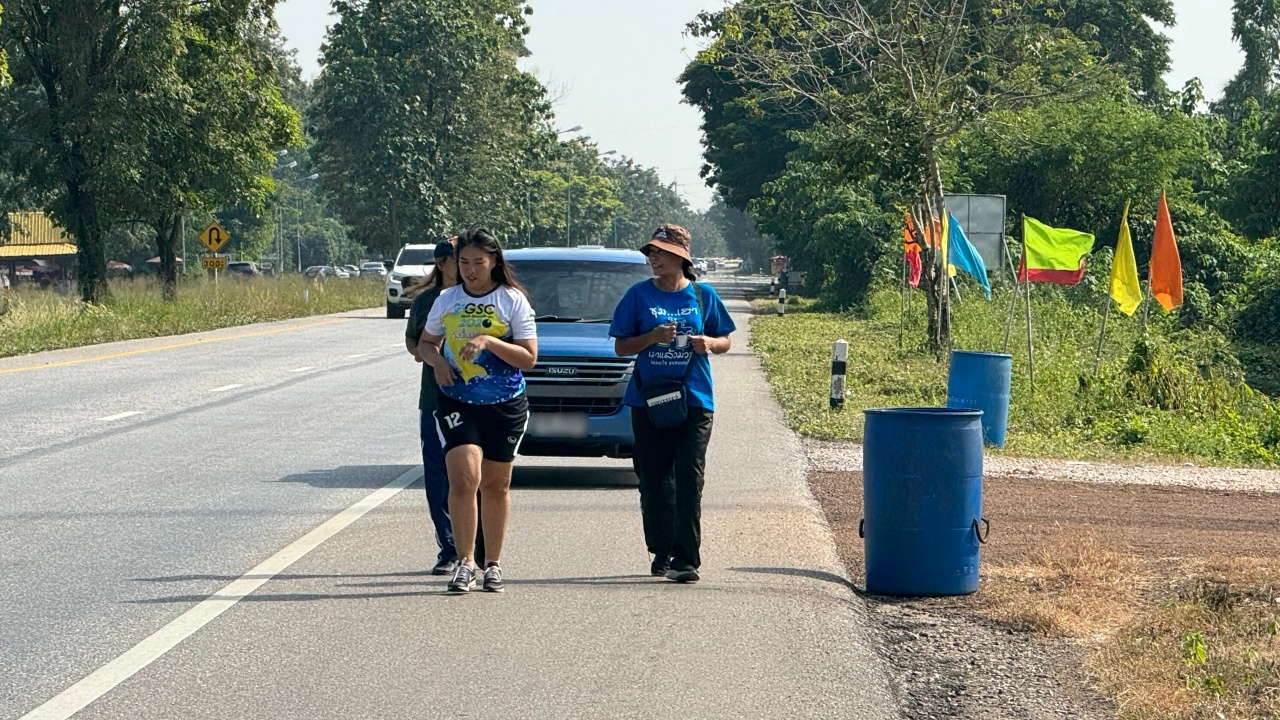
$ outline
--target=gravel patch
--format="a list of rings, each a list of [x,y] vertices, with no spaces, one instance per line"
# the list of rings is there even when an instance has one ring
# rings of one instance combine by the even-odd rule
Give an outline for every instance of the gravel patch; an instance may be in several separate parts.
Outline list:
[[[1114,708],[1087,687],[1081,668],[1084,650],[1074,644],[1052,641],[987,625],[973,618],[965,600],[944,598],[907,600],[872,598],[869,603],[881,630],[882,651],[891,664],[903,717],[912,719],[959,718],[986,720],[991,718],[1104,720],[1114,716]]]
[[[987,455],[984,459],[984,475],[1014,478],[1075,481],[1096,483],[1185,487],[1194,489],[1223,491],[1280,493],[1280,470],[1214,467],[1200,467],[1189,463],[1180,466],[1124,464],[1046,459],[1030,459]],[[860,472],[862,468],[862,445],[854,442],[837,442],[806,439],[803,444],[812,469],[822,472]]]

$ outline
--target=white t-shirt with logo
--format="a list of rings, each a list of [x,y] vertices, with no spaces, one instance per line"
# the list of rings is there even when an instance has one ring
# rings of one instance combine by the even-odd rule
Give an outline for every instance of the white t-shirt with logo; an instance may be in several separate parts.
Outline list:
[[[536,327],[534,311],[523,293],[503,284],[481,298],[470,295],[462,284],[443,291],[432,307],[425,326],[426,334],[445,337],[441,352],[455,370],[457,376],[452,386],[439,388],[442,393],[454,399],[471,404],[488,405],[509,401],[525,392],[525,382],[522,372],[489,351],[483,351],[471,362],[460,359],[460,351],[473,337],[487,335],[506,341],[536,339]]]

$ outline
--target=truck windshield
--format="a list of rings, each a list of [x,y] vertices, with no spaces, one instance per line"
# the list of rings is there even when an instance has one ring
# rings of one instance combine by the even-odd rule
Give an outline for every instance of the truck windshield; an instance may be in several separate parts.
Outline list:
[[[639,281],[651,278],[653,274],[647,264],[619,262],[547,260],[527,260],[513,263],[520,280],[529,291],[531,304],[539,320],[545,322],[610,322],[616,306],[630,286]]]
[[[428,265],[434,264],[434,259],[433,250],[427,249],[403,249],[397,259],[396,264],[401,266]]]

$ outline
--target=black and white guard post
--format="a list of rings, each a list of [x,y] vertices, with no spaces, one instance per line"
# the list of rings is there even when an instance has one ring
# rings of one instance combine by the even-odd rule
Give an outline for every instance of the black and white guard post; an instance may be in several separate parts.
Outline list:
[[[837,340],[833,349],[831,369],[830,398],[830,409],[840,409],[843,405],[845,396],[848,344],[846,340]]]
[[[785,287],[779,289],[778,294],[778,298],[777,313],[780,315],[785,315],[786,309],[786,304],[787,292]]]

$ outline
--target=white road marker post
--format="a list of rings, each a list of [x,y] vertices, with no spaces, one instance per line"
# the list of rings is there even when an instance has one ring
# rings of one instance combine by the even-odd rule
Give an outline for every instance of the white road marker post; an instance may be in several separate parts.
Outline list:
[[[785,288],[781,288],[778,292],[778,300],[777,311],[778,315],[785,315],[786,311],[786,304],[787,292]]]
[[[831,368],[830,399],[830,409],[842,409],[845,397],[848,348],[848,342],[844,340],[839,340],[834,343]]]

